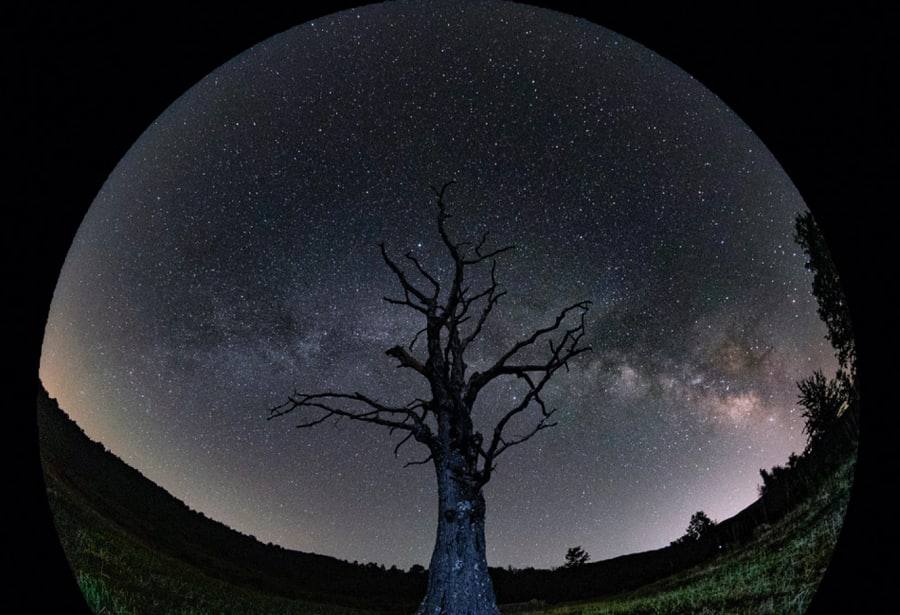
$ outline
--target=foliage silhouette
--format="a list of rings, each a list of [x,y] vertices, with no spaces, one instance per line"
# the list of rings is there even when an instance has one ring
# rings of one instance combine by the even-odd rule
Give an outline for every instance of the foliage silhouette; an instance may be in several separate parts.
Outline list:
[[[698,511],[691,516],[688,526],[684,535],[670,544],[676,545],[701,541],[712,535],[712,530],[717,524],[712,520],[702,511]]]
[[[834,378],[829,379],[819,370],[798,382],[798,403],[803,408],[804,432],[807,437],[806,446],[800,455],[792,453],[785,466],[776,465],[769,471],[761,468],[760,473],[763,483],[759,489],[761,501],[774,510],[790,509],[801,502],[821,485],[822,481],[855,453],[858,441],[860,400],[857,382],[857,354],[848,305],[841,286],[837,270],[831,258],[824,237],[809,211],[796,215],[794,239],[807,255],[806,268],[813,272],[812,291],[818,305],[818,314],[827,327],[826,337],[834,348],[839,368]]]
[[[835,264],[832,260],[823,235],[819,227],[813,218],[810,211],[798,213],[795,219],[795,240],[807,256],[805,267],[813,273],[812,290],[818,304],[818,314],[827,327],[826,337],[834,348],[841,369],[847,371],[853,381],[856,376],[856,346],[851,323],[851,315]]]
[[[819,448],[824,435],[833,429],[837,423],[841,412],[848,407],[848,398],[846,390],[837,378],[829,380],[825,378],[821,371],[817,370],[809,377],[798,382],[798,387],[800,391],[799,402],[804,409],[802,416],[806,419],[804,431],[807,435],[808,441],[807,445],[810,450]]]
[[[590,559],[589,554],[580,546],[576,546],[568,549],[565,556],[565,562],[564,567],[569,568],[586,564]]]

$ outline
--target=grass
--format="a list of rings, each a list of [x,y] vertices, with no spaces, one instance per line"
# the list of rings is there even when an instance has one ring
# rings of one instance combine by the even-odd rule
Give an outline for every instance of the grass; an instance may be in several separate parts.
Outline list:
[[[265,613],[283,615],[315,614],[322,615],[362,615],[369,612],[338,606],[317,604],[257,591],[209,576],[194,566],[168,556],[141,542],[78,500],[79,496],[58,481],[50,480],[48,494],[61,542],[88,607],[97,615],[136,615],[164,613],[178,615]]]
[[[648,585],[632,592],[596,601],[530,609],[521,612],[551,615],[655,615],[680,613],[761,615],[766,614],[791,615],[805,613],[828,564],[842,525],[849,497],[855,458],[846,463],[820,489],[816,494],[771,527],[760,530],[750,543],[738,549],[718,556],[709,562]]]
[[[124,615],[134,612],[130,599],[121,592],[111,589],[101,577],[80,572],[77,576],[77,583],[88,606],[93,613],[102,614]]]
[[[827,566],[842,525],[850,491],[854,460],[849,461],[813,496],[771,527],[762,527],[750,543],[723,553],[708,562],[624,594],[587,602],[564,604],[549,607],[517,605],[508,612],[554,615],[649,614],[800,614],[806,610]],[[48,481],[48,494],[61,541],[88,606],[97,615],[140,615],[146,613],[197,615],[204,613],[237,613],[352,615],[372,612],[287,598],[215,578],[187,562],[166,555],[127,532],[89,506],[79,494],[51,476]]]

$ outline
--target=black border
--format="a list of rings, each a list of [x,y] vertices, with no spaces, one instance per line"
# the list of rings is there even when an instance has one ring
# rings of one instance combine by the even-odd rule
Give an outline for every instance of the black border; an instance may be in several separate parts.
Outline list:
[[[888,81],[896,72],[889,40],[898,24],[898,11],[884,4],[850,5],[837,8],[767,2],[733,8],[729,3],[671,3],[666,7],[629,3],[625,9],[571,2],[531,2],[590,20],[635,40],[685,69],[729,105],[769,147],[797,186],[831,241],[834,258],[843,276],[857,330],[864,405],[858,474],[844,532],[811,613],[879,611],[887,594],[892,547],[888,542],[888,507],[879,501],[890,492],[886,471],[888,434],[897,423],[887,402],[890,363],[878,360],[891,351],[886,285],[897,277],[894,265],[885,258],[892,234],[881,215],[898,191],[896,155],[891,149],[898,112]],[[21,145],[13,152],[23,168],[10,173],[6,190],[15,220],[3,230],[11,271],[7,322],[15,336],[15,363],[10,381],[16,400],[9,410],[17,422],[7,430],[7,450],[15,456],[8,525],[14,546],[4,554],[18,578],[11,579],[5,596],[21,612],[82,612],[81,600],[51,525],[38,462],[33,407],[40,345],[53,288],[75,230],[106,177],[138,136],[167,106],[202,77],[243,50],[298,23],[362,3],[322,2],[289,7],[256,3],[235,7],[120,3],[108,6],[22,4],[3,8],[3,41],[12,44],[4,73],[14,110],[4,114],[7,124],[22,135]]]

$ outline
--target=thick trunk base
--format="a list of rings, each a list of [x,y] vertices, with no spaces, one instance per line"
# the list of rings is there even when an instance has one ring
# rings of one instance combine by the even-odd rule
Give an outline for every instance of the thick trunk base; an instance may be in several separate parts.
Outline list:
[[[486,563],[484,529],[485,509],[484,500],[480,492],[474,495],[462,496],[451,485],[444,483],[440,492],[440,505],[437,538],[429,570],[428,592],[415,615],[499,615],[492,583]]]
[[[482,569],[480,565],[459,559],[449,570],[440,571],[429,577],[429,590],[416,612],[417,615],[499,615],[492,584],[486,569]]]

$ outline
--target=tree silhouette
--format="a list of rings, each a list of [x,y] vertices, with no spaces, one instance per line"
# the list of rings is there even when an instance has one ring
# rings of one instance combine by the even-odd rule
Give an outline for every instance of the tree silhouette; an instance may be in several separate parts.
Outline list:
[[[684,535],[672,543],[673,545],[699,541],[709,534],[710,530],[717,524],[712,520],[702,511],[698,511],[691,516],[688,526]]]
[[[827,380],[821,371],[817,370],[809,377],[798,382],[798,387],[800,391],[799,402],[804,409],[802,415],[806,420],[804,428],[808,438],[808,445],[809,450],[816,449],[826,433],[831,431],[838,421],[840,412],[846,405],[846,392],[837,379]]]
[[[804,267],[813,272],[812,292],[818,302],[818,314],[827,327],[827,338],[834,348],[841,369],[848,371],[851,379],[855,381],[856,373],[856,350],[849,309],[840,281],[837,270],[831,258],[824,238],[811,213],[807,211],[796,215],[794,240],[802,248],[808,259]]]
[[[839,368],[834,378],[829,380],[820,371],[797,383],[800,391],[799,402],[805,409],[803,415],[806,419],[805,430],[808,436],[807,452],[817,447],[823,449],[822,443],[827,433],[841,426],[841,430],[849,441],[854,441],[858,432],[859,396],[857,381],[857,351],[851,323],[850,313],[837,271],[828,251],[825,239],[810,212],[803,212],[796,215],[794,239],[802,248],[807,257],[806,268],[813,272],[812,291],[818,303],[818,314],[826,326],[827,332],[826,336],[835,350]]]
[[[700,540],[706,535],[711,528],[715,526],[715,522],[708,517],[703,511],[697,511],[691,518],[686,533],[687,536],[694,540]]]
[[[586,563],[590,560],[589,554],[580,546],[575,546],[567,550],[565,557],[565,562],[564,567],[569,568],[582,565]]]
[[[497,302],[507,293],[499,288],[496,276],[497,258],[516,246],[486,250],[487,233],[476,243],[452,240],[447,228],[448,213],[444,198],[451,181],[434,190],[437,207],[437,230],[454,267],[448,289],[409,251],[404,257],[421,277],[424,283],[415,285],[405,270],[390,255],[382,242],[380,254],[402,289],[402,298],[383,297],[386,302],[417,311],[425,324],[407,346],[395,345],[384,353],[398,362],[398,367],[413,370],[428,383],[431,399],[416,399],[403,406],[390,406],[360,392],[295,392],[285,403],[270,410],[270,419],[296,411],[307,411],[309,418],[297,427],[311,428],[333,418],[377,424],[403,435],[393,452],[412,439],[428,448],[426,458],[406,465],[433,463],[436,473],[438,492],[438,524],[436,541],[429,568],[427,592],[416,613],[421,614],[499,614],[486,560],[484,529],[486,507],[482,488],[491,479],[499,456],[553,425],[556,408],[548,408],[540,394],[557,370],[569,367],[569,361],[591,348],[582,344],[589,301],[576,302],[562,309],[553,322],[512,345],[485,370],[467,375],[466,352],[481,332]],[[521,399],[515,398],[486,437],[474,427],[472,417],[480,391],[499,378],[516,378],[528,387]],[[477,293],[465,282],[468,268],[490,263],[490,283]],[[523,434],[511,435],[507,429],[513,418],[533,416],[531,427]],[[524,360],[546,339],[549,349],[540,360]],[[420,335],[425,334],[425,359],[413,355]]]

